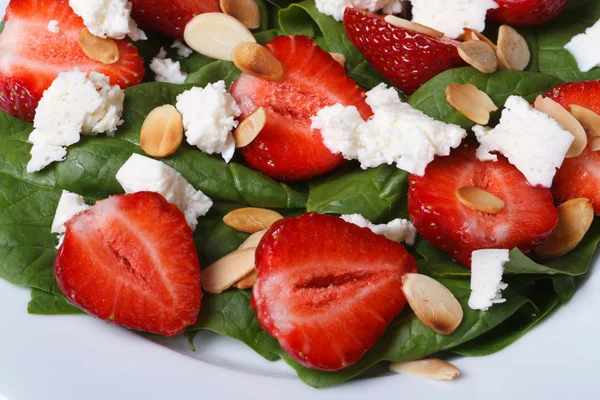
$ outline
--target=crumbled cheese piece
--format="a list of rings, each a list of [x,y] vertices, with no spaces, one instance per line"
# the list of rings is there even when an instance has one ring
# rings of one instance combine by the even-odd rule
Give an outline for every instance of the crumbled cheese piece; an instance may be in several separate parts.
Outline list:
[[[558,122],[546,114],[535,109],[525,100],[518,96],[510,96],[506,102],[499,125],[492,129],[476,125],[473,129],[478,140],[481,144],[477,151],[477,157],[483,161],[497,161],[497,156],[489,152],[497,151],[506,156],[511,164],[521,171],[530,184],[550,187],[557,168],[560,167],[571,144],[574,140],[574,136],[563,128]]]
[[[134,20],[130,17],[132,4],[126,0],[69,0],[69,4],[73,11],[82,18],[87,29],[94,35],[103,38],[123,39],[127,35],[134,41],[147,39],[145,33],[138,28]]]
[[[159,161],[137,154],[133,154],[117,173],[116,178],[127,194],[143,191],[149,191],[159,193],[168,201],[176,205],[184,214],[188,225],[194,230],[196,229],[198,216],[204,216],[213,205],[212,201],[200,191],[195,189],[185,178],[174,169]]]
[[[351,223],[364,228],[368,228],[375,233],[382,235],[393,241],[400,242],[405,242],[410,245],[414,245],[416,237],[416,230],[411,222],[407,220],[398,218],[386,224],[373,224],[368,220],[359,214],[352,214],[350,215],[342,215],[341,218],[347,222]]]
[[[372,108],[374,115],[365,123],[354,106],[345,107],[339,104],[321,109],[313,119],[312,129],[320,129],[326,147],[335,153],[340,153],[347,159],[358,159],[364,169],[385,164],[396,163],[399,168],[422,177],[426,167],[437,156],[447,156],[452,148],[457,148],[468,132],[456,125],[448,124],[433,119],[406,103],[401,102],[396,91],[382,83],[367,93],[367,102]]]
[[[56,20],[53,20],[49,21],[47,29],[52,33],[58,34],[60,31],[60,29],[58,25],[60,23]]]
[[[51,233],[58,233],[59,243],[57,247],[58,249],[61,245],[66,231],[65,223],[79,213],[90,208],[85,202],[84,198],[80,195],[63,190],[56,210],[54,219],[51,228]]]
[[[193,50],[187,46],[181,41],[179,40],[175,40],[171,47],[177,49],[177,53],[180,57],[185,58],[187,58],[191,56],[193,52]]]
[[[316,7],[320,13],[331,16],[339,22],[343,19],[344,10],[349,7],[372,12],[382,9],[387,14],[393,14],[400,13],[402,10],[401,0],[316,0]]]
[[[184,83],[187,77],[187,73],[181,71],[180,62],[176,62],[169,58],[166,58],[166,51],[162,48],[161,48],[158,55],[153,59],[150,65],[151,70],[155,73],[155,81],[160,82],[173,83],[180,84]]]
[[[501,281],[504,270],[503,265],[509,261],[509,250],[505,249],[485,249],[483,250],[477,250],[472,253],[471,266],[471,295],[468,302],[470,309],[487,311],[493,304],[506,302],[502,297],[501,291],[509,286]]]
[[[435,29],[444,33],[447,37],[456,38],[464,33],[463,28],[467,27],[480,32],[484,30],[487,11],[500,7],[494,0],[411,0],[412,8],[413,21]]]
[[[585,32],[577,35],[572,38],[570,42],[565,45],[565,49],[571,53],[577,62],[579,68],[582,72],[586,72],[592,69],[592,68],[600,66],[600,52],[596,51],[598,44],[600,41],[600,19],[593,26],[588,28]]]
[[[229,162],[233,156],[235,149],[235,141],[231,132],[238,124],[235,118],[241,115],[241,111],[234,99],[226,90],[225,82],[221,80],[213,84],[208,84],[205,88],[195,87],[180,94],[177,98],[176,107],[183,117],[186,138],[188,143],[197,147],[208,154],[221,153],[225,161]]]
[[[81,134],[114,133],[119,125],[123,123],[121,116],[123,109],[124,93],[118,85],[110,86],[109,78],[101,74],[92,71],[88,78],[85,73],[77,70],[61,73],[44,93],[36,110],[34,121],[34,128],[29,137],[29,141],[34,145],[31,152],[32,158],[27,167],[28,172],[39,171],[53,161],[61,161],[66,154],[65,147],[78,142]]]

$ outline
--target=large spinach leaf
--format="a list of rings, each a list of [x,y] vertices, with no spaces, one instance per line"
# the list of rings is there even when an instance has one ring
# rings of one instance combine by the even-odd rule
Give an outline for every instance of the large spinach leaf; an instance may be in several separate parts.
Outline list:
[[[28,305],[28,313],[42,315],[60,315],[79,314],[83,314],[83,311],[69,303],[64,297],[33,288],[31,292],[31,299]]]

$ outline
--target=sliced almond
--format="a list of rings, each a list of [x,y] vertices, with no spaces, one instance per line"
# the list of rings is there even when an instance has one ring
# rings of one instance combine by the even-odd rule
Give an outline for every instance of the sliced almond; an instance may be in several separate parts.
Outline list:
[[[448,362],[435,358],[427,358],[422,360],[405,362],[392,362],[389,367],[390,371],[401,374],[404,374],[421,377],[434,380],[451,380],[460,375],[460,370]]]
[[[282,63],[266,48],[259,44],[246,42],[238,45],[233,51],[232,58],[234,63],[242,72],[264,79],[276,81],[283,79],[285,73],[285,69]]]
[[[108,65],[116,63],[120,57],[120,53],[117,45],[115,41],[109,38],[101,38],[94,35],[85,27],[81,32],[78,41],[79,45],[87,57],[91,59]]]
[[[181,115],[173,105],[163,105],[152,110],[145,119],[141,128],[140,139],[140,146],[148,155],[159,158],[166,157],[174,153],[179,147],[182,141],[183,135],[183,121]]]
[[[331,55],[334,60],[340,64],[340,65],[345,66],[346,59],[344,55],[341,53],[330,52],[329,54]]]
[[[425,275],[413,273],[408,273],[403,276],[403,291],[410,306],[419,320],[434,331],[443,335],[448,335],[454,332],[461,322],[463,317],[463,310],[460,304],[451,292],[444,286],[436,280]]]
[[[513,28],[507,25],[502,25],[499,29],[499,33],[496,53],[499,61],[503,68],[509,70],[516,70],[521,71],[525,69],[530,62],[531,54],[526,40]]]
[[[236,230],[249,233],[255,233],[270,228],[272,224],[279,220],[283,219],[283,216],[272,210],[260,208],[250,208],[242,208],[229,212],[223,219],[224,223],[230,227]]]
[[[589,148],[593,151],[597,151],[600,150],[600,115],[588,109],[572,103],[569,107],[570,113],[581,123],[587,135]]]
[[[202,287],[207,293],[218,294],[229,288],[235,283],[250,273],[255,267],[255,248],[247,248],[249,249],[238,250],[218,260],[202,271],[202,280],[201,278]]]
[[[262,238],[266,233],[268,229],[265,229],[260,231],[256,232],[251,235],[242,243],[238,249],[239,250],[245,249],[248,248],[257,248]]]
[[[540,95],[536,99],[533,106],[538,110],[546,114],[557,121],[563,128],[571,133],[575,138],[565,157],[570,158],[575,157],[581,154],[587,145],[587,136],[585,130],[580,122],[570,113],[564,108],[549,97],[544,97]]]
[[[397,27],[413,31],[437,38],[440,38],[444,36],[443,32],[441,32],[427,26],[405,19],[397,17],[393,15],[388,15],[384,18],[385,22],[386,22]]]
[[[232,54],[235,47],[241,43],[248,42],[256,43],[256,40],[250,31],[240,22],[232,16],[222,13],[204,13],[196,16],[189,21],[186,26],[184,32],[184,39],[187,45],[199,53],[212,58],[227,61],[232,61]]]
[[[455,83],[450,85],[446,88],[446,100],[451,106],[471,120],[481,125],[487,125],[489,121],[491,112],[498,110],[498,108],[487,94],[479,89],[475,86],[470,84],[459,84]]]
[[[465,42],[471,40],[478,40],[482,41],[486,43],[492,48],[495,53],[497,49],[497,48],[496,44],[495,44],[483,34],[475,30],[468,28],[464,28],[464,40]]]
[[[581,241],[593,222],[594,214],[594,210],[590,201],[585,198],[575,198],[567,201],[557,207],[558,215],[558,224],[552,232],[534,251],[536,255],[545,260],[554,259],[566,254],[575,248]]]
[[[463,60],[478,70],[484,73],[492,73],[496,71],[498,67],[498,63],[496,55],[491,47],[485,42],[477,40],[471,40],[469,41],[460,43],[457,47],[458,53]]]
[[[264,127],[266,122],[266,113],[263,107],[259,107],[258,109],[240,123],[233,133],[236,144],[236,148],[241,148],[250,144],[258,135]]]
[[[220,6],[222,11],[226,14],[230,15],[238,20],[248,28],[251,29],[255,29],[260,27],[261,16],[258,4],[252,0],[220,0]]]
[[[236,288],[241,289],[247,289],[252,288],[257,278],[257,272],[255,269],[239,281],[232,285]]]
[[[462,204],[472,209],[492,214],[497,214],[503,210],[505,206],[504,201],[496,196],[480,188],[472,186],[465,186],[458,189],[455,195]]]

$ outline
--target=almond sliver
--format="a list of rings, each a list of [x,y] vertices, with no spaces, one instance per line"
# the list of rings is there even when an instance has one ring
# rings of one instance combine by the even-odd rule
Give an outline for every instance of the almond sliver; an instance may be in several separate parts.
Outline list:
[[[422,360],[405,362],[395,362],[390,364],[389,368],[391,372],[416,376],[434,380],[450,380],[460,375],[460,370],[448,362],[434,358],[427,358]]]
[[[565,158],[572,158],[581,154],[587,145],[587,134],[581,123],[570,113],[564,108],[549,97],[544,97],[540,95],[536,99],[533,106],[538,110],[546,114],[557,121],[563,128],[571,133],[575,138],[568,151]]]
[[[480,188],[472,186],[465,186],[457,190],[456,195],[457,199],[464,205],[472,209],[492,214],[496,214],[500,212],[504,209],[505,205],[504,201],[496,196]]]
[[[263,107],[259,107],[258,109],[240,123],[233,133],[236,144],[236,148],[241,148],[250,144],[258,135],[264,127],[266,123],[266,113]]]
[[[497,48],[496,44],[495,44],[489,39],[484,35],[477,31],[469,28],[464,28],[464,41],[473,40],[479,40],[483,41],[489,45],[492,48],[495,53],[497,49]]]
[[[283,219],[283,216],[272,210],[260,208],[242,208],[229,212],[223,219],[224,223],[233,229],[243,232],[254,233],[270,228],[272,224],[279,220]]]
[[[501,66],[505,69],[510,70],[516,70],[521,71],[525,69],[529,63],[531,58],[531,54],[526,40],[513,28],[507,25],[502,25],[499,30],[498,40],[496,53]]]
[[[446,99],[449,104],[462,114],[471,120],[481,125],[487,125],[490,118],[490,113],[497,110],[498,108],[487,94],[471,84],[459,84],[455,83],[450,85],[446,89]]]
[[[261,15],[258,4],[252,0],[220,0],[220,6],[223,13],[230,15],[238,20],[248,28],[251,29],[255,29],[260,27]]]
[[[256,232],[251,235],[242,243],[238,249],[239,250],[240,250],[248,248],[254,248],[258,247],[259,244],[262,239],[262,238],[266,233],[269,229],[265,229],[260,231]]]
[[[240,44],[234,48],[232,55],[232,59],[235,65],[243,72],[259,78],[276,81],[283,79],[285,73],[285,69],[282,63],[266,48],[259,44],[246,42]]]
[[[592,151],[596,151],[600,150],[600,115],[588,109],[572,103],[569,107],[570,113],[576,118],[583,127],[588,138],[588,145]]]
[[[120,53],[117,45],[115,41],[109,38],[101,38],[94,35],[85,27],[80,34],[78,42],[80,47],[86,56],[91,59],[102,63],[108,65],[116,63],[120,57]]]
[[[409,20],[401,18],[392,15],[388,15],[384,17],[385,22],[386,22],[397,27],[413,31],[437,38],[440,38],[444,36],[443,32],[438,31],[425,25],[419,24]]]
[[[492,73],[496,71],[498,66],[498,61],[496,55],[491,47],[485,42],[478,40],[472,40],[458,44],[457,48],[459,56],[466,62],[481,72],[486,73]]]
[[[252,271],[247,275],[239,281],[234,284],[233,286],[239,289],[247,289],[252,288],[257,278],[257,272],[255,268],[253,271]]]
[[[202,271],[202,287],[207,293],[218,294],[229,288],[235,283],[239,281],[253,270],[255,265],[255,248],[247,248],[249,249],[238,250],[218,260]]]
[[[152,110],[145,119],[142,125],[140,135],[140,147],[150,156],[159,158],[166,157],[174,153],[179,147],[182,141],[183,135],[183,121],[181,115],[173,105],[163,105]]]

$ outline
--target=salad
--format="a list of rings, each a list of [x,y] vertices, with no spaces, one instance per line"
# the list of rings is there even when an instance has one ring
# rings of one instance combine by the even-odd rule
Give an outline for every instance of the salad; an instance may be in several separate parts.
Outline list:
[[[457,5],[443,1],[203,0],[192,2],[132,0],[10,0],[0,40],[0,277],[16,285],[32,287],[28,313],[47,315],[88,313],[107,322],[150,334],[188,337],[192,352],[198,331],[208,330],[240,340],[269,361],[284,360],[309,385],[320,389],[347,381],[380,363],[394,372],[451,380],[460,371],[440,358],[449,353],[482,357],[504,349],[574,296],[589,267],[600,238],[597,167],[600,144],[600,57],[593,52],[600,25],[600,4],[593,0],[470,0]]]

